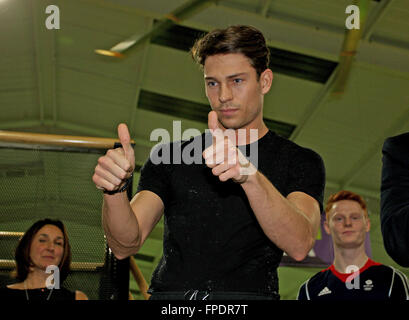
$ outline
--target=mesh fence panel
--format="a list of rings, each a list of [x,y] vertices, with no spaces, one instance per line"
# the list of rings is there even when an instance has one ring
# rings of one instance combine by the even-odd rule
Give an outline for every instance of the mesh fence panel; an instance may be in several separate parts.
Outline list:
[[[103,276],[103,267],[105,259],[106,247],[101,221],[102,193],[94,187],[92,180],[92,175],[99,156],[101,152],[89,149],[77,150],[65,148],[57,151],[50,148],[39,147],[35,149],[23,148],[0,147],[0,231],[24,232],[37,220],[46,218],[59,219],[65,224],[68,234],[72,251],[72,261],[81,268],[84,263],[94,263],[96,267],[85,270],[74,269],[64,283],[64,287],[73,290],[81,290],[91,299],[100,299],[100,281]],[[0,242],[0,259],[10,260],[14,258],[14,253],[19,237],[1,237]],[[0,281],[4,283],[14,282],[10,277],[10,268],[0,267]]]

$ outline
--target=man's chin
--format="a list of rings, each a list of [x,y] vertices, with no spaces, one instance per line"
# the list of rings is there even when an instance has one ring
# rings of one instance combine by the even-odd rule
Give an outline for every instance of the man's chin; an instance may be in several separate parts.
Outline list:
[[[225,129],[231,129],[236,130],[244,127],[245,126],[241,123],[238,123],[238,121],[232,118],[230,119],[223,119],[219,120],[219,121]]]
[[[360,247],[363,246],[363,242],[358,241],[354,241],[350,240],[352,241],[347,241],[339,243],[338,242],[338,247],[345,249],[355,249]]]

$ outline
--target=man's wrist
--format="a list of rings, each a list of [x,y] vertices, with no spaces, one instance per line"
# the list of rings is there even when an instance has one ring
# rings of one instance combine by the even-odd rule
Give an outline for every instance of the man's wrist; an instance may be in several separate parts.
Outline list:
[[[235,180],[235,181],[243,186],[245,185],[249,185],[254,184],[257,180],[257,176],[259,173],[257,169],[252,165],[250,166],[252,166],[251,170],[247,170],[241,171],[244,173],[240,176],[244,177],[243,179]]]
[[[127,190],[132,180],[133,174],[132,172],[131,176],[126,179],[122,184],[122,186],[120,185],[118,189],[110,191],[108,190],[103,190],[104,195],[105,194],[112,195],[117,193],[121,193]]]

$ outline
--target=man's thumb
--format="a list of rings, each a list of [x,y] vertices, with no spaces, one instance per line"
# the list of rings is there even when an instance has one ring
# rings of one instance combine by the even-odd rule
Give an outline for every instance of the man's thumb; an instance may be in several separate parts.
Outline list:
[[[122,145],[122,147],[125,153],[125,156],[128,157],[128,155],[133,157],[133,149],[131,145],[131,141],[129,131],[127,125],[123,123],[122,123],[118,125],[118,136],[120,141]]]
[[[217,130],[215,129],[220,129],[218,120],[217,113],[214,111],[210,111],[208,115],[208,128],[213,131]]]

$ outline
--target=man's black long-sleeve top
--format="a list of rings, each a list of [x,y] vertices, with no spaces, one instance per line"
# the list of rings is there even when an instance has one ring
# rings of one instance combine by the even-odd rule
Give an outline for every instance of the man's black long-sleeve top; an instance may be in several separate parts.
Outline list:
[[[381,189],[381,227],[385,249],[392,259],[400,265],[405,267],[409,267],[409,132],[400,135],[388,138],[385,140],[382,151],[383,159]]]

